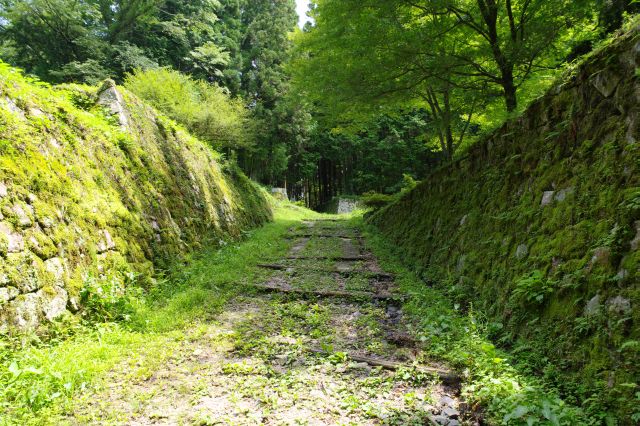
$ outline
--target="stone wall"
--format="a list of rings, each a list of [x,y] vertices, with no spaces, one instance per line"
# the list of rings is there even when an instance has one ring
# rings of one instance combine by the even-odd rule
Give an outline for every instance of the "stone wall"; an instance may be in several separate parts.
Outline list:
[[[495,341],[519,353],[530,368],[547,378],[567,395],[577,395],[577,403],[598,400],[628,422],[640,378],[640,94],[640,36],[636,29],[589,57],[566,80],[531,105],[526,112],[468,150],[464,157],[438,171],[395,203],[379,212],[370,219],[429,284],[441,287],[463,308],[484,314]]]
[[[263,192],[234,167],[225,165],[214,151],[125,91],[108,81],[100,88],[81,86],[47,87],[25,78],[17,71],[0,62],[0,333],[6,333],[14,329],[33,329],[46,320],[53,320],[68,312],[82,311],[83,292],[90,286],[95,290],[120,294],[130,285],[152,286],[155,269],[179,261],[185,255],[203,245],[239,237],[242,231],[271,219],[271,212]]]

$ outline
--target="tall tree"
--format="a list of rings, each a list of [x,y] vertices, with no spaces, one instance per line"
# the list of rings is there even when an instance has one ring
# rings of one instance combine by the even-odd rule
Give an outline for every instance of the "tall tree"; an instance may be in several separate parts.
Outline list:
[[[557,65],[561,57],[554,57],[549,53],[567,30],[584,22],[585,12],[591,10],[588,0],[442,0],[426,2],[407,0],[406,3],[414,7],[420,14],[427,15],[434,13],[451,14],[457,21],[457,26],[469,30],[452,34],[443,34],[444,37],[464,37],[469,41],[467,50],[458,58],[472,67],[474,76],[501,87],[506,109],[510,112],[516,110],[518,103],[517,92],[519,87],[538,69]]]

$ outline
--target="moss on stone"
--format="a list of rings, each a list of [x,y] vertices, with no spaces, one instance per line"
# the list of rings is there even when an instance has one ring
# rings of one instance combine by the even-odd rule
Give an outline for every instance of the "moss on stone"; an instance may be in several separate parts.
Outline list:
[[[516,347],[527,347],[529,367],[544,375],[546,370],[530,360],[543,358],[560,367],[549,380],[566,393],[626,420],[635,402],[634,385],[640,377],[640,353],[620,349],[627,342],[640,339],[640,251],[631,247],[640,213],[640,132],[633,123],[638,120],[637,95],[640,84],[629,58],[640,65],[638,50],[639,34],[636,30],[600,54],[613,57],[613,63],[596,54],[580,67],[573,79],[536,101],[523,116],[510,122],[485,140],[471,147],[465,157],[441,169],[396,202],[374,214],[370,220],[402,251],[402,257],[426,278],[448,290],[460,304],[471,303],[492,320],[506,324],[497,338]],[[533,271],[541,271],[543,281],[553,283],[553,290],[539,303],[510,303],[522,277]],[[591,75],[604,70],[624,75],[616,92],[607,99],[591,83]],[[585,314],[589,301],[597,295],[600,299],[599,317]],[[616,313],[629,303],[632,313]]]
[[[79,296],[88,276],[107,274],[124,283],[133,271],[139,284],[151,285],[156,267],[174,263],[186,257],[192,249],[214,242],[239,238],[245,230],[271,219],[270,208],[261,190],[232,166],[223,164],[220,155],[126,91],[121,88],[129,121],[127,129],[104,107],[96,101],[97,88],[79,85],[46,86],[33,81],[0,61],[0,181],[7,184],[9,196],[0,199],[0,211],[12,228],[22,233],[25,247],[21,253],[8,253],[6,238],[0,240],[0,263],[9,280],[24,292],[54,285],[52,272],[46,270],[43,261],[55,256],[63,259],[65,287],[71,297]],[[19,110],[4,107],[4,97],[12,100]]]

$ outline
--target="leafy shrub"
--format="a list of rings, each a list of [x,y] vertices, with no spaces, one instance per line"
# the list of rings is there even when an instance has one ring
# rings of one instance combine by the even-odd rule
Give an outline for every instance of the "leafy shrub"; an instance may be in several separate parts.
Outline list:
[[[85,308],[84,314],[91,319],[103,322],[129,320],[131,316],[136,310],[136,305],[140,303],[141,297],[141,290],[135,283],[136,278],[134,273],[130,272],[123,279],[118,276],[87,276],[85,280],[84,287],[80,293],[82,304]]]
[[[252,127],[249,122],[248,113],[240,99],[233,99],[221,88],[203,81],[193,79],[176,71],[164,68],[140,70],[126,76],[125,83],[126,88],[184,126],[191,132],[216,148],[236,148],[250,145],[252,140]]]

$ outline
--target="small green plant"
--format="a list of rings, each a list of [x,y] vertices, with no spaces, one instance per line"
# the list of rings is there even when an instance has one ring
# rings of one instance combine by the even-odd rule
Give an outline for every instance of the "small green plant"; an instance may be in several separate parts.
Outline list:
[[[537,304],[541,304],[554,290],[555,282],[548,280],[540,270],[535,270],[529,274],[525,275],[515,282],[515,288],[510,297],[510,302],[514,305],[530,303]]]
[[[84,286],[80,294],[82,303],[85,308],[85,316],[94,321],[128,321],[136,310],[136,306],[141,303],[142,291],[139,287],[135,285],[136,280],[136,276],[132,271],[121,276],[117,275],[109,276],[102,275],[98,276],[86,275]]]

